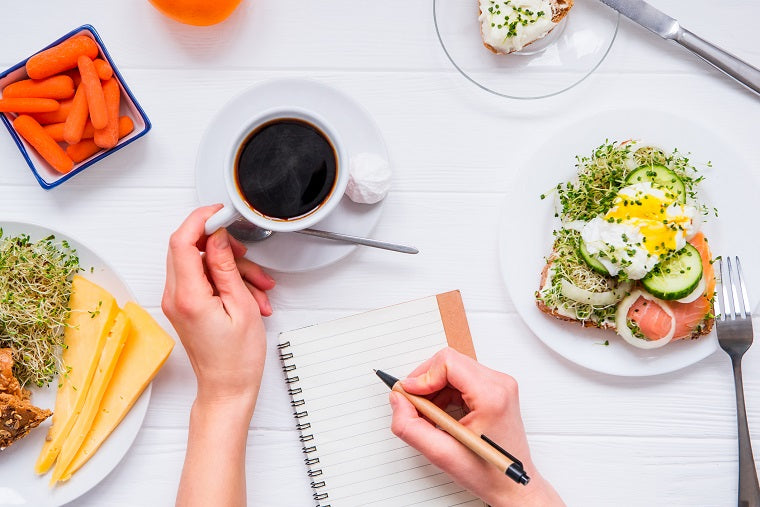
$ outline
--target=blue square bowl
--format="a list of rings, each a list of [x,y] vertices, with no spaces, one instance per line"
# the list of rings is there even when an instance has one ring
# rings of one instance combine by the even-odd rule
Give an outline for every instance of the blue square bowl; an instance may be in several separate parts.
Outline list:
[[[38,182],[43,188],[48,189],[54,188],[109,155],[145,135],[151,128],[151,124],[147,116],[128,87],[113,61],[99,35],[91,25],[82,25],[52,43],[43,50],[50,48],[75,35],[84,35],[93,39],[99,47],[99,57],[104,59],[109,63],[120,86],[121,92],[120,115],[130,116],[134,124],[134,130],[128,135],[120,140],[116,146],[107,150],[102,150],[81,162],[75,164],[72,170],[64,175],[54,169],[22,138],[18,135],[12,125],[15,115],[8,113],[0,113],[0,118],[5,125]],[[25,69],[27,59],[21,62],[0,74],[0,92],[6,86],[14,82],[28,78]]]

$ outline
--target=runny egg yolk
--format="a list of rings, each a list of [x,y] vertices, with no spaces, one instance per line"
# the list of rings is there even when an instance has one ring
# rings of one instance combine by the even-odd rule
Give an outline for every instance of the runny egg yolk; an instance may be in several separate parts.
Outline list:
[[[643,237],[641,246],[647,250],[650,255],[659,256],[678,249],[683,241],[685,230],[690,227],[692,219],[690,215],[671,193],[645,184],[622,188],[613,202],[613,206],[603,217],[608,223],[627,224],[637,229]]]

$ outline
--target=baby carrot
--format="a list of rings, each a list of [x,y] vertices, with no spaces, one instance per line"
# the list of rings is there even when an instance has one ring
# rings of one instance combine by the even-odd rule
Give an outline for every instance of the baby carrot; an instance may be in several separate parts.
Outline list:
[[[110,149],[118,143],[120,95],[120,88],[116,79],[112,78],[102,84],[108,113],[108,122],[105,128],[96,130],[94,136],[94,142],[99,146],[105,149]]]
[[[45,98],[0,98],[0,112],[29,113],[51,112],[59,109],[60,105],[56,100]]]
[[[62,123],[56,123],[43,126],[43,129],[57,142],[64,142],[63,132],[64,134],[64,127],[65,123],[61,122]]]
[[[57,142],[65,142],[64,137],[64,130],[65,122],[61,122],[44,125],[43,127],[51,136]],[[84,130],[82,135],[82,139],[93,139],[95,130],[90,121],[88,120],[85,125]]]
[[[71,110],[65,122],[63,135],[66,142],[70,144],[77,144],[82,138],[84,129],[88,116],[88,105],[85,91],[84,84],[80,84],[77,90],[73,101]]]
[[[81,162],[102,150],[92,139],[85,139],[74,145],[70,145],[66,148],[66,152],[71,159],[76,163]],[[127,116],[123,116],[119,118],[119,129],[118,134],[119,140],[131,133],[134,128],[133,121]]]
[[[82,80],[81,84],[85,89],[90,118],[96,129],[104,129],[108,122],[108,115],[103,90],[92,60],[88,57],[83,55],[78,58],[78,66]]]
[[[113,71],[110,65],[104,60],[98,58],[93,61],[94,66],[101,81],[106,81],[113,76]]]
[[[28,143],[32,145],[42,158],[46,160],[53,168],[59,172],[64,174],[70,171],[73,167],[74,163],[58,144],[44,129],[38,122],[28,115],[21,115],[14,120],[13,125],[15,129]]]
[[[55,123],[65,122],[66,119],[71,109],[73,101],[71,98],[60,102],[60,108],[52,112],[35,113],[31,115],[35,120],[44,125]]]
[[[72,37],[53,47],[43,51],[29,58],[26,64],[26,70],[29,77],[33,79],[40,79],[54,75],[66,70],[77,67],[78,59],[80,55],[85,55],[92,59],[98,55],[99,51],[98,47],[94,40],[84,35],[79,35]]]
[[[41,80],[35,80],[27,79],[11,83],[2,90],[2,94],[4,98],[39,98],[62,99],[72,98],[74,91],[73,80],[68,76],[62,75],[58,75]]]
[[[78,68],[74,68],[69,70],[62,73],[62,75],[65,75],[71,78],[73,82],[74,89],[76,90],[81,82],[81,77],[79,73]]]
[[[91,122],[91,121],[88,120],[85,125],[85,127],[82,135],[82,139],[92,139],[94,136],[95,130]]]

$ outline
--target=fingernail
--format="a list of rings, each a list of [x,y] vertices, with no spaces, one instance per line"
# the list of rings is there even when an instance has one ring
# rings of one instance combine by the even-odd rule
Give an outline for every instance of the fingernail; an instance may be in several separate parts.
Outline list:
[[[265,303],[265,313],[270,314],[272,314],[272,309],[271,305],[267,300]]]
[[[274,284],[276,283],[274,278],[267,273],[265,272],[263,272],[263,273],[265,277],[270,283]]]
[[[220,249],[226,249],[230,247],[229,238],[225,230],[220,230],[215,233],[215,239],[214,239],[216,246]]]
[[[390,404],[393,409],[395,409],[398,403],[398,398],[397,400],[398,393],[391,391],[389,397]]]

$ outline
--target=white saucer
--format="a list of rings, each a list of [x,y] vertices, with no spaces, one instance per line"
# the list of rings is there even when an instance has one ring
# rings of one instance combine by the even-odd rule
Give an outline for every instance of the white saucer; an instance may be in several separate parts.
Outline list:
[[[381,133],[369,113],[352,99],[339,91],[317,82],[301,79],[284,79],[265,82],[247,90],[227,103],[209,123],[199,147],[196,164],[196,188],[201,204],[221,203],[231,206],[220,166],[226,158],[229,140],[236,136],[240,126],[262,111],[280,106],[293,106],[307,109],[327,119],[339,133],[349,158],[353,155],[364,152],[374,153],[388,161],[388,155]],[[358,246],[292,233],[276,233],[264,241],[249,244],[248,257],[267,269],[284,272],[297,272],[321,268],[343,259]],[[316,229],[368,237],[379,221],[384,201],[373,205],[357,204],[344,196],[337,208],[327,217],[313,227]]]

